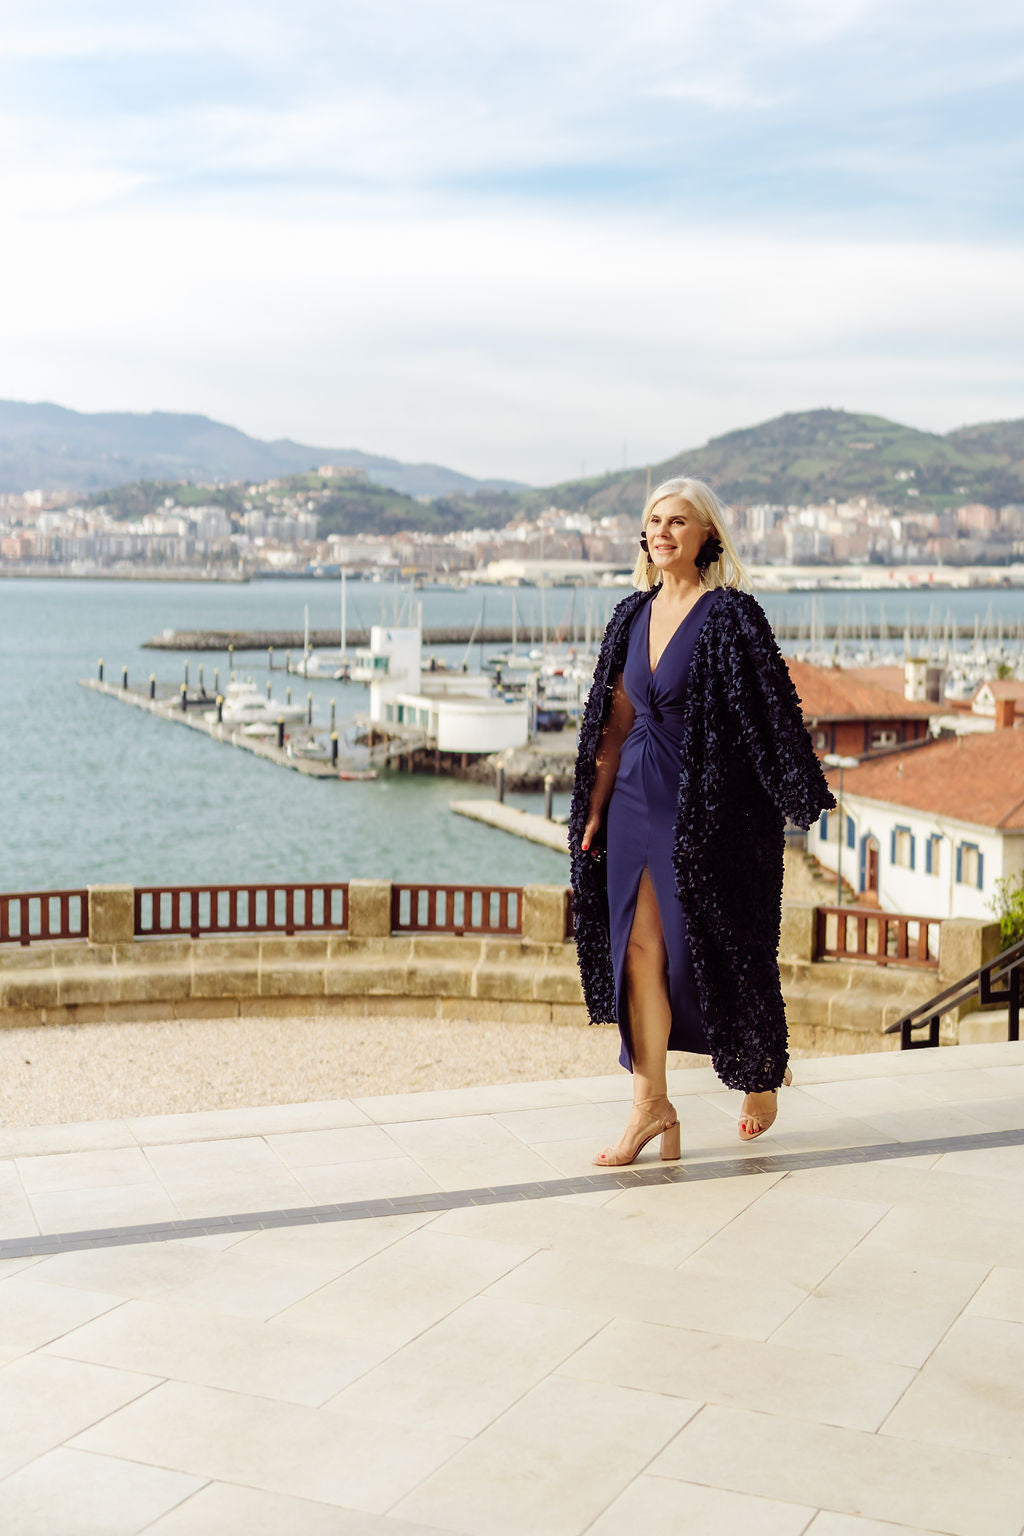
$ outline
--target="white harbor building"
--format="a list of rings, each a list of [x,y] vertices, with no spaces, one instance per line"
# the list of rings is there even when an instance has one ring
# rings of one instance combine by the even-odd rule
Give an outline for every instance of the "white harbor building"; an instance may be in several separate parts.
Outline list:
[[[409,737],[410,747],[431,747],[443,752],[486,754],[526,745],[530,734],[530,704],[525,698],[510,702],[493,695],[493,680],[488,674],[422,670],[422,627],[372,626],[369,648],[358,651],[353,676],[369,681],[370,723]]]

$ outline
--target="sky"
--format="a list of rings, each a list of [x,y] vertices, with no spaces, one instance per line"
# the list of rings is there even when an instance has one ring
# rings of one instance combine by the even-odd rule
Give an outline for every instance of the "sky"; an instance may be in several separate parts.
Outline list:
[[[932,431],[1024,414],[1024,7],[1012,0],[510,0],[31,0],[0,0],[0,398],[51,401],[80,410],[198,411],[257,435],[443,463],[471,474],[543,483],[663,459],[718,434],[790,411],[826,406],[877,413]]]

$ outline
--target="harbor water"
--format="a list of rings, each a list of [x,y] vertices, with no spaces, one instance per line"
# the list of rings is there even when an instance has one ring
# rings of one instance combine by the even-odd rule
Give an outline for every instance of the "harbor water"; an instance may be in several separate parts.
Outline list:
[[[493,795],[488,786],[384,771],[371,783],[310,780],[77,687],[78,678],[95,676],[100,657],[112,682],[126,665],[132,682],[180,683],[186,662],[195,688],[201,664],[208,692],[217,667],[223,689],[230,665],[227,654],[181,655],[141,648],[164,629],[302,629],[306,607],[312,629],[339,628],[339,583],[314,579],[244,584],[44,579],[0,582],[0,890],[58,889],[100,882],[161,883],[339,880],[364,876],[420,881],[510,884],[563,881],[565,856],[451,814],[448,802]],[[511,624],[514,609],[521,647],[599,633],[621,590],[426,589],[415,594],[426,626]],[[905,624],[999,624],[1008,630],[1024,617],[1024,597],[1019,591],[885,593],[882,616],[895,633]],[[315,716],[325,721],[334,698],[340,723],[368,706],[365,687],[275,673],[270,678],[276,698],[314,696]],[[351,626],[408,621],[385,584],[347,583],[347,617]],[[817,596],[815,623],[877,623],[881,598],[870,594]],[[763,599],[770,618],[809,623],[812,600],[804,594]],[[436,651],[449,665],[478,667],[487,651],[475,644]],[[248,653],[235,657],[235,673],[266,685],[266,654]],[[515,794],[508,802],[539,812],[542,796]],[[567,796],[555,796],[555,812],[565,809]]]

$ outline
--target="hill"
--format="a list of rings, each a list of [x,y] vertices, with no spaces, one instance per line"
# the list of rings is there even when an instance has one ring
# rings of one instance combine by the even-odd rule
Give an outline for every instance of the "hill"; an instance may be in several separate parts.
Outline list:
[[[27,489],[89,491],[136,481],[201,482],[257,481],[305,472],[324,464],[361,468],[370,480],[412,497],[471,493],[483,487],[505,488],[507,482],[484,482],[435,464],[410,464],[356,450],[311,446],[284,439],[264,441],[202,415],[167,413],[81,413],[53,404],[0,401],[0,491],[22,491]]]
[[[795,504],[869,496],[897,508],[927,507],[935,510],[980,500],[997,506],[1024,499],[1024,420],[963,428],[945,436],[928,433],[873,415],[825,409],[783,415],[754,427],[734,431],[650,467],[568,482],[523,497],[529,508],[550,503],[599,515],[636,511],[643,505],[647,485],[682,473],[709,481],[728,502]]]
[[[310,473],[275,477],[274,498],[289,497],[314,504],[321,535],[389,534],[412,530],[441,534],[464,528],[504,526],[517,512],[519,501],[508,492],[482,490],[475,496],[448,496],[425,502],[369,480],[331,477]],[[165,509],[170,501],[177,507],[220,505],[237,528],[247,508],[276,513],[280,506],[265,493],[251,492],[243,482],[212,487],[168,480],[141,480],[95,492],[84,503],[90,507],[102,507],[118,520],[137,520],[149,513]]]

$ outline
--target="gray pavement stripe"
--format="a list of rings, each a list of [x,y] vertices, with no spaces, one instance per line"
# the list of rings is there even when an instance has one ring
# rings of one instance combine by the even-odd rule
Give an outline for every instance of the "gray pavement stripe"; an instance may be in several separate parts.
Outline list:
[[[51,1255],[85,1249],[120,1246],[406,1214],[424,1214],[477,1205],[487,1205],[672,1183],[688,1183],[923,1156],[1024,1145],[1024,1128],[839,1149],[725,1158],[687,1167],[680,1163],[614,1168],[590,1175],[579,1175],[546,1181],[381,1198],[289,1209],[280,1209],[98,1229],[0,1239],[0,1260]]]

